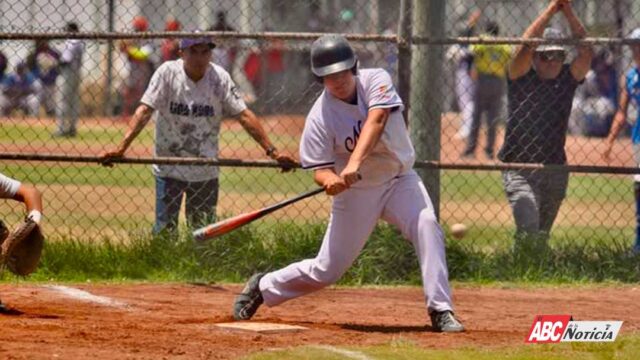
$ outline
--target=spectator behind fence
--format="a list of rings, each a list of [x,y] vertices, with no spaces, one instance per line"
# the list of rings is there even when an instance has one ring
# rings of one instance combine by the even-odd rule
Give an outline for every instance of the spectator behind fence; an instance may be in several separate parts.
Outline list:
[[[155,129],[155,157],[197,157],[214,159],[218,157],[218,139],[223,113],[234,116],[244,128],[272,159],[277,160],[284,171],[298,165],[291,157],[279,153],[271,142],[256,115],[247,108],[229,74],[219,66],[211,63],[212,49],[216,46],[208,37],[180,39],[181,59],[163,63],[155,73],[130,123],[130,128],[121,144],[114,150],[102,154],[104,165],[110,165],[110,160],[122,157],[131,143],[149,121],[154,112],[158,111]],[[176,230],[182,198],[186,196],[186,215],[190,226],[201,226],[215,219],[218,194],[218,166],[197,166],[153,165],[156,184],[156,213],[154,233]]]
[[[473,58],[472,76],[475,80],[475,85],[473,97],[473,107],[471,128],[467,140],[467,145],[462,157],[474,158],[482,116],[486,112],[487,138],[485,146],[485,154],[488,159],[493,159],[497,124],[502,105],[505,84],[506,69],[510,59],[511,46],[503,44],[475,44],[470,47]],[[485,26],[486,37],[494,37],[499,35],[499,27],[497,23],[490,21]]]
[[[161,58],[162,62],[173,60],[177,60],[179,57],[179,40],[175,38],[169,38],[163,40],[161,46]],[[165,31],[170,32],[181,31],[181,26],[180,22],[173,18],[169,18],[165,25]]]
[[[598,137],[606,137],[609,131],[618,100],[618,79],[611,52],[606,49],[601,49],[592,61],[592,68],[587,74],[584,83],[577,90],[573,105],[569,122],[569,131],[574,134]]]
[[[564,46],[549,44],[536,47],[525,44],[518,46],[509,67],[508,95],[509,99],[508,114],[504,142],[498,158],[506,163],[525,163],[566,164],[566,156],[564,148],[571,107],[576,88],[584,78],[590,67],[592,51],[588,45],[579,45],[577,56],[570,64],[565,64],[566,51]],[[566,193],[569,175],[567,171],[505,170],[503,174],[503,184],[514,215],[516,226],[514,250],[521,251],[531,250],[531,254],[538,254],[546,250],[550,231]],[[555,13],[562,12],[568,22],[574,38],[586,37],[586,32],[580,21],[575,15],[569,0],[553,0],[524,33],[523,39],[543,37],[548,40],[557,40],[563,37],[559,29],[545,28]]]
[[[34,51],[27,56],[27,65],[30,72],[40,80],[41,86],[37,95],[40,103],[44,108],[47,116],[54,116],[56,111],[56,81],[59,74],[58,67],[60,56],[59,52],[49,46],[49,43],[45,40],[36,40],[34,46]]]
[[[2,96],[0,99],[0,107],[4,116],[9,116],[13,110],[20,110],[29,116],[37,116],[39,109],[39,102],[38,95],[41,90],[41,84],[39,79],[32,73],[28,69],[26,62],[20,62],[16,67],[15,73],[7,75],[3,80],[2,85]]]
[[[634,65],[631,69],[627,71],[622,87],[617,111],[614,118],[611,130],[606,140],[606,146],[602,156],[606,161],[610,161],[610,155],[612,148],[614,142],[622,128],[625,126],[629,104],[633,100],[636,106],[640,106],[640,44],[636,43],[630,46],[633,57]],[[636,253],[640,253],[640,173],[634,176],[634,189],[636,208],[636,232],[633,250]],[[639,111],[634,123],[631,137],[635,162],[640,166],[640,113]],[[636,28],[629,36],[630,39],[640,40],[640,28]]]
[[[52,135],[63,137],[74,137],[77,132],[77,124],[80,113],[80,93],[81,74],[82,58],[84,51],[84,42],[79,39],[66,39],[60,59],[59,69],[61,81],[60,82],[60,93],[58,98],[57,115],[57,131]],[[74,33],[80,31],[76,22],[68,22],[65,27],[65,32]]]
[[[461,116],[460,127],[456,134],[456,138],[461,139],[465,139],[470,135],[474,105],[475,82],[471,76],[471,71],[473,64],[473,56],[467,44],[455,44],[450,46],[446,54],[447,61],[454,63],[455,69],[454,79],[455,83],[455,90],[459,111]],[[478,20],[481,14],[480,10],[476,10],[470,16],[464,28],[459,35],[465,37],[470,37],[475,35],[475,28]]]
[[[124,80],[121,88],[122,106],[122,116],[126,118],[132,115],[136,108],[154,71],[153,54],[155,50],[152,42],[140,39],[120,40],[119,47],[120,51],[127,57],[127,75]],[[144,32],[148,31],[148,23],[146,18],[142,16],[137,16],[133,18],[132,27],[135,32]]]

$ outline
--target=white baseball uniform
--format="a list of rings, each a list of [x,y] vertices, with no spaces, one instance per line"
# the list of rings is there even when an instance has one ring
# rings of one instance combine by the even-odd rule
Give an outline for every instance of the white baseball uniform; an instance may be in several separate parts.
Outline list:
[[[218,135],[223,114],[236,115],[247,108],[230,76],[223,68],[213,63],[208,67],[203,78],[194,83],[185,73],[183,59],[163,63],[154,74],[141,102],[157,110],[155,133],[155,156],[184,157],[201,157],[216,158],[218,154]],[[214,166],[195,166],[153,165],[153,171],[156,176],[194,182],[211,180],[218,177],[218,168]]]
[[[65,42],[60,61],[65,65],[60,67],[61,83],[60,85],[61,91],[58,95],[58,132],[61,134],[75,134],[80,111],[80,93],[82,57],[84,52],[84,42],[79,39],[68,39]]]
[[[360,168],[363,179],[347,190],[334,197],[330,220],[318,255],[313,259],[304,260],[267,274],[260,280],[260,289],[266,305],[273,306],[293,298],[307,294],[334,283],[345,273],[359,254],[380,218],[398,227],[404,236],[412,242],[418,256],[428,311],[453,310],[450,292],[444,246],[444,234],[436,219],[431,201],[423,183],[412,168],[416,156],[402,115],[403,104],[396,92],[389,74],[382,69],[361,69],[356,77],[357,105],[352,105],[335,98],[326,89],[318,98],[307,117],[300,146],[300,156],[303,167],[307,169],[334,168],[338,174],[344,169],[355,146],[369,110],[379,108],[392,109],[381,138]]]

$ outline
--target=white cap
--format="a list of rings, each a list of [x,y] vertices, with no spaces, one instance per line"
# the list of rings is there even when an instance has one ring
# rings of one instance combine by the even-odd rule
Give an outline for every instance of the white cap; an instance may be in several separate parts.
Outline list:
[[[558,39],[565,39],[564,35],[561,30],[549,27],[544,30],[543,37],[545,39],[555,40]],[[545,45],[541,45],[537,47],[536,52],[560,51],[566,51],[565,46],[558,44],[549,44]]]

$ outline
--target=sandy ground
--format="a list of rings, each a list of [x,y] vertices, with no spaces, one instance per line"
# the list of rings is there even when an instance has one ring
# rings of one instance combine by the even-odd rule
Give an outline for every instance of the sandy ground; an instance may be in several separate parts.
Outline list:
[[[230,314],[233,298],[241,289],[240,285],[137,284],[127,285],[67,285],[91,293],[84,298],[74,297],[47,284],[0,285],[3,302],[10,308],[9,314],[0,314],[0,324],[4,330],[0,342],[0,357],[14,359],[88,358],[97,359],[228,359],[263,350],[306,345],[363,346],[385,344],[401,338],[424,348],[453,348],[464,347],[485,348],[522,345],[535,316],[539,314],[570,314],[577,320],[624,320],[621,334],[640,331],[640,314],[636,310],[640,287],[607,287],[518,289],[459,286],[453,289],[457,313],[469,331],[462,334],[443,334],[431,332],[420,287],[350,289],[346,288],[331,288],[272,308],[262,307],[252,321],[300,325],[310,329],[296,334],[260,334],[219,329],[215,324],[232,321]]]

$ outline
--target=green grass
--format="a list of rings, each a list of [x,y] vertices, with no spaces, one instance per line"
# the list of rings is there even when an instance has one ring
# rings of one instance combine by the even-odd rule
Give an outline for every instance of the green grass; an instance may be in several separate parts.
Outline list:
[[[32,280],[82,281],[90,280],[210,281],[241,282],[254,272],[274,270],[303,259],[315,257],[326,227],[322,224],[300,224],[281,222],[265,226],[250,225],[202,245],[196,245],[189,239],[186,230],[180,239],[149,236],[148,229],[140,229],[133,233],[129,244],[114,242],[107,238],[98,238],[91,242],[75,239],[63,239],[47,242],[41,265]],[[447,247],[448,264],[451,280],[482,283],[498,281],[533,283],[617,282],[631,283],[640,281],[640,256],[630,256],[627,244],[603,243],[580,245],[569,242],[555,246],[544,257],[536,258],[535,254],[519,254],[507,249],[488,252],[456,242],[448,242]],[[385,285],[407,284],[419,285],[421,281],[413,248],[390,226],[382,225],[377,228],[361,254],[339,283],[346,285],[376,284]]]
[[[56,131],[56,125],[53,120],[42,125],[8,123],[3,125],[0,130],[0,143],[5,143],[26,146],[27,148],[35,142],[53,144],[57,141],[72,144],[83,144],[101,145],[106,149],[117,145],[122,139],[126,131],[126,127],[122,122],[113,122],[120,126],[112,126],[106,125],[102,127],[93,126],[89,128],[80,125],[76,137],[59,140],[52,139],[52,133]],[[250,146],[260,147],[245,130],[227,130],[221,131],[219,139],[221,147],[226,146],[241,147],[246,144],[250,150]],[[154,129],[148,125],[134,140],[134,145],[144,145],[153,148],[154,140]],[[281,134],[269,134],[270,139],[281,147],[286,145],[297,144],[299,140],[297,136]]]
[[[474,171],[465,171],[443,170],[441,179],[442,193],[441,197],[444,205],[450,200],[459,201],[505,201],[506,197],[502,185],[501,173],[497,171],[486,172]],[[634,200],[632,179],[625,175],[595,175],[573,174],[570,178],[566,200],[576,200],[601,203],[606,202],[627,202],[632,203]]]
[[[614,343],[574,343],[523,345],[516,344],[510,347],[490,348],[467,348],[435,350],[422,348],[410,341],[401,338],[384,345],[368,347],[336,347],[329,349],[318,346],[308,346],[254,353],[244,358],[247,360],[286,360],[290,359],[331,360],[362,358],[366,357],[376,359],[401,360],[414,360],[421,359],[430,360],[445,359],[494,360],[507,359],[511,360],[574,359],[586,360],[607,359],[636,359],[640,349],[640,335],[633,334],[618,337]],[[347,350],[361,355],[342,355],[338,352]]]
[[[117,165],[112,168],[107,168],[97,164],[57,164],[53,165],[49,163],[12,163],[5,163],[1,170],[4,174],[28,182],[38,184],[54,184],[78,186],[82,185],[105,186],[114,187],[114,192],[117,192],[117,187],[151,187],[155,186],[150,166]],[[315,185],[311,173],[299,170],[291,173],[283,174],[277,169],[236,168],[222,167],[220,181],[222,191],[252,194],[253,193],[296,193],[308,190]]]
[[[6,143],[20,145],[28,145],[38,141],[53,144],[56,140],[52,139],[52,133],[56,131],[56,125],[53,119],[45,125],[19,124],[11,123],[2,125],[0,132],[0,143]],[[56,141],[74,144],[83,144],[102,145],[108,147],[117,145],[122,139],[126,131],[126,126],[110,126],[86,128],[79,124],[77,136],[73,138],[66,138]],[[138,144],[153,146],[153,129],[149,126],[140,133],[135,141]],[[123,123],[117,123],[119,125]]]

